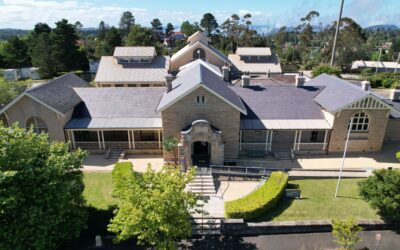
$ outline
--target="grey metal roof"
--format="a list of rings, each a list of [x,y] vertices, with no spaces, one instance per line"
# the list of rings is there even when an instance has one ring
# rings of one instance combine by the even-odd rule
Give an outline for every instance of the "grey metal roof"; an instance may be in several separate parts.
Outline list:
[[[169,56],[158,56],[154,57],[151,63],[133,63],[119,64],[115,58],[111,56],[103,56],[101,58],[97,73],[95,78],[95,82],[113,83],[114,82],[127,83],[134,82],[138,83],[149,82],[164,82],[165,76],[168,72],[169,64]]]
[[[241,115],[241,120],[248,120],[246,119],[257,120],[276,119],[280,120],[289,119],[287,120],[300,119],[324,119],[322,111],[319,105],[312,99],[321,92],[322,88],[312,87],[308,87],[298,88],[294,86],[266,86],[258,85],[260,86],[240,87],[235,86],[229,87],[240,96],[247,110],[247,115]]]
[[[65,128],[72,129],[77,129],[102,128],[106,129],[117,128],[158,128],[162,127],[161,114],[154,111],[165,90],[164,88],[150,87],[145,88],[80,88],[74,89],[83,101],[75,109],[71,120],[66,124]]]
[[[113,56],[116,57],[152,57],[156,55],[156,51],[154,46],[129,46],[125,47],[115,47]]]
[[[189,67],[185,72],[172,82],[174,87],[169,93],[164,94],[157,108],[158,111],[162,110],[166,108],[185,96],[190,93],[198,87],[204,87],[212,92],[243,113],[246,113],[246,110],[242,102],[236,93],[229,88],[226,82],[223,81],[220,76],[219,76],[209,69],[200,63],[196,63]]]
[[[325,88],[313,99],[325,109],[331,112],[337,112],[342,108],[362,98],[368,96],[369,92],[363,90],[355,85],[348,82],[337,77],[324,74],[322,74],[317,77],[312,79],[304,84],[307,86],[313,86],[317,87],[320,86]]]
[[[309,130],[324,130],[333,128],[325,119],[285,119],[281,120],[275,119],[270,120],[248,119],[242,119],[240,122],[240,129],[247,130],[262,130],[266,129],[281,130],[292,130],[296,129]]]
[[[46,104],[63,114],[64,114],[73,108],[82,101],[72,88],[79,87],[91,87],[91,85],[73,73],[69,73],[62,76],[32,88],[26,91],[27,94],[33,97]],[[92,88],[88,88],[88,89],[92,90]]]
[[[271,49],[268,47],[238,47],[236,51],[236,54],[242,56],[269,56],[273,53],[271,53]]]

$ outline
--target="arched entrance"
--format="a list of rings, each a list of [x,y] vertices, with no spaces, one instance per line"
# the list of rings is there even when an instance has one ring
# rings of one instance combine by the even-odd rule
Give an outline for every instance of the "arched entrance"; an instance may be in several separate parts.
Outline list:
[[[189,168],[197,163],[201,163],[201,166],[212,164],[223,164],[224,156],[224,145],[222,141],[221,135],[221,131],[217,128],[211,125],[208,121],[204,120],[196,120],[189,126],[181,131],[181,141],[179,145],[179,158],[181,163],[185,168]]]
[[[197,141],[192,143],[192,159],[193,165],[199,166],[200,167],[209,165],[210,159],[211,146],[209,142],[205,141]]]

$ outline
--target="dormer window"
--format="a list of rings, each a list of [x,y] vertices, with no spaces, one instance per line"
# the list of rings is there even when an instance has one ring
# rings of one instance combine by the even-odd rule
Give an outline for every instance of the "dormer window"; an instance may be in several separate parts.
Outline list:
[[[201,96],[197,96],[196,100],[198,104],[204,104],[206,100],[204,95],[203,97],[201,94]]]

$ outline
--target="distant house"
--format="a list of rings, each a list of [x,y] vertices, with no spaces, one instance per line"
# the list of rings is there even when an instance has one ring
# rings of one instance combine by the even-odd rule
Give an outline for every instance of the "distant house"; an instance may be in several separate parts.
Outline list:
[[[238,70],[242,72],[249,72],[250,75],[280,74],[282,71],[279,59],[276,54],[272,54],[270,47],[238,47],[235,54],[228,55],[229,59]]]
[[[21,73],[19,69],[5,69],[3,72],[3,76],[5,80],[11,81],[15,81],[21,79]]]
[[[175,41],[174,42],[178,41],[182,41],[186,40],[186,35],[182,32],[173,32],[170,36],[165,38],[164,41],[164,45],[167,46],[171,46],[171,41]]]
[[[169,63],[169,56],[157,56],[156,51],[154,46],[149,46],[147,47],[116,47],[113,56],[102,56],[100,62],[95,79],[96,87],[160,87],[165,85],[165,80],[164,75],[168,73]]]
[[[37,80],[41,79],[41,78],[39,74],[39,68],[33,67],[24,67],[26,68],[21,68],[21,77],[24,78],[29,78],[33,80]]]
[[[360,71],[365,69],[369,69],[374,70],[378,69],[378,72],[400,72],[400,64],[395,62],[387,62],[369,61],[360,60],[358,61],[353,62],[351,69],[354,70]]]

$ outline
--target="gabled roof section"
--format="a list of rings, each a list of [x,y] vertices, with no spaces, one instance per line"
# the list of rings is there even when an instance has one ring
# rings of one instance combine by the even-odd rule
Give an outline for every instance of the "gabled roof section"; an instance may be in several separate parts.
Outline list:
[[[272,55],[271,50],[269,47],[238,47],[236,51],[236,54],[242,56],[270,56]]]
[[[190,44],[193,44],[199,41],[203,42],[203,43],[207,44],[212,41],[211,40],[210,38],[209,38],[200,31],[198,31],[196,32],[187,39]]]
[[[227,86],[227,83],[222,80],[220,76],[219,76],[209,69],[200,63],[192,65],[184,74],[183,74],[173,81],[174,88],[169,92],[164,94],[157,108],[157,111],[162,111],[174,104],[187,95],[195,90],[200,87],[204,88],[244,114],[247,114],[246,108],[244,106],[238,95]]]
[[[225,61],[229,62],[229,61],[228,57],[210,45],[207,45],[201,42],[202,41],[198,41],[193,44],[189,44],[177,52],[171,57],[171,61],[174,61],[178,59],[184,55],[189,52],[198,45],[202,47],[202,48],[206,50],[206,52],[211,52],[223,61]]]
[[[183,74],[188,70],[194,65],[196,64],[200,64],[206,67],[211,70],[216,74],[221,77],[222,77],[221,69],[218,67],[210,63],[203,61],[205,60],[198,59],[182,66],[178,69],[181,71],[177,74],[178,77]]]
[[[20,100],[22,97],[27,96],[43,105],[53,111],[60,115],[64,115],[65,114],[72,109],[81,102],[81,100],[78,95],[74,92],[73,88],[78,87],[91,87],[91,85],[79,77],[72,73],[69,73],[62,76],[39,85],[27,90],[21,94],[1,110],[0,109],[0,113],[4,112]]]
[[[154,46],[132,46],[128,47],[115,47],[113,56],[116,57],[152,57],[156,56],[156,51]]]

